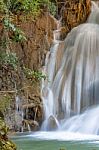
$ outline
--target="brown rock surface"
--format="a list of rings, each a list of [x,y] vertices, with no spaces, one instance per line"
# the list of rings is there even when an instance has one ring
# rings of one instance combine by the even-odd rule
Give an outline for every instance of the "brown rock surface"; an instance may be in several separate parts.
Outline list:
[[[56,22],[56,20],[50,15],[46,13],[45,14],[41,14],[41,16],[36,19],[38,20],[33,21],[30,19],[31,20],[22,21],[22,16],[19,17],[17,21],[18,26],[23,30],[27,38],[27,41],[20,44],[14,43],[11,49],[15,51],[19,57],[21,62],[25,64],[29,68],[37,70],[39,68],[44,65],[44,61],[45,59],[46,53],[49,49],[53,40],[53,30],[55,30],[57,25]]]
[[[56,26],[56,21],[52,16],[47,13],[42,13],[37,20],[32,20],[32,16],[30,19],[25,19],[25,16],[19,15],[21,16],[15,16],[14,21],[18,27],[22,29],[22,30],[25,34],[27,39],[28,40],[20,43],[11,42],[10,44],[10,48],[12,52],[16,52],[22,66],[23,64],[27,67],[33,70],[39,70],[44,65],[44,61],[46,56],[46,54],[50,47],[53,40],[53,30],[55,30],[57,25]],[[15,108],[16,110],[15,98],[18,94],[21,100],[21,104],[19,105],[27,105],[33,103],[37,109],[35,120],[36,121],[40,124],[42,120],[42,105],[40,93],[40,83],[36,83],[32,84],[32,81],[25,78],[24,74],[23,74],[22,70],[15,71],[11,68],[8,66],[0,66],[0,100],[2,100],[5,94],[6,94],[11,97],[11,103],[8,108],[9,109],[5,111],[4,115],[6,119],[6,121],[10,128],[11,129],[15,127],[16,129],[20,130],[17,126],[18,122],[16,122],[15,117]],[[2,23],[0,25],[0,30],[1,40],[2,38],[4,33],[3,28],[4,30]]]
[[[65,36],[66,38],[66,34],[74,27],[80,24],[85,22],[87,19],[90,13],[91,9],[91,1],[89,0],[62,0],[64,1],[58,0],[59,4],[60,4],[59,7],[59,8],[61,7],[60,15],[62,19],[61,18],[62,26],[62,27],[66,27],[65,28],[63,35],[63,40]],[[64,4],[63,6],[60,2],[63,2]],[[63,30],[62,31],[63,33]]]

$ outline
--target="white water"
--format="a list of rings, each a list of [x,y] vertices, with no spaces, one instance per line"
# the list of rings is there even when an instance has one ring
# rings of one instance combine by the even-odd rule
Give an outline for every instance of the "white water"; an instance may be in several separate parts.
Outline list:
[[[19,96],[16,96],[16,106],[15,115],[15,119],[16,125],[15,123],[17,130],[21,131],[19,130],[24,130],[20,128],[22,128],[22,122],[23,118],[21,117],[23,116],[22,113],[23,115],[22,108],[22,104],[21,100]]]
[[[50,132],[49,131],[45,132],[36,132],[29,135],[25,135],[26,138],[26,136],[29,137],[33,137],[31,138],[42,140],[42,139],[45,140],[52,140],[67,141],[83,141],[87,140],[90,141],[94,141],[94,140],[98,142],[99,142],[99,136],[95,135],[86,134],[76,133],[78,132],[74,133],[72,132],[58,131],[54,132],[56,131],[51,132],[53,131]],[[23,136],[24,138],[24,135]]]
[[[98,117],[99,111],[99,74],[99,24],[98,26],[99,20],[99,9],[97,5],[92,1],[92,12],[87,22],[89,22],[79,26],[75,28],[71,31],[63,42],[58,41],[59,35],[55,36],[54,43],[47,57],[44,71],[48,77],[48,81],[44,81],[42,85],[42,96],[43,100],[44,110],[45,119],[42,126],[42,130],[54,130],[61,131],[76,132],[88,134],[99,134],[99,115]],[[57,38],[57,43],[56,41]]]

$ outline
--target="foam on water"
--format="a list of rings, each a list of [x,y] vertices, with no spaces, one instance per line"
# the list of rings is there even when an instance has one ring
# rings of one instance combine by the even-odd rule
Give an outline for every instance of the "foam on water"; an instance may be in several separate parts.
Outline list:
[[[86,140],[90,141],[93,140],[97,140],[98,141],[99,140],[99,136],[95,135],[87,134],[76,133],[70,132],[59,131],[55,132],[56,131],[52,132],[44,132],[40,131],[42,132],[36,132],[29,135],[27,135],[27,137],[31,137],[35,139],[44,140],[52,140],[67,141],[82,141]]]

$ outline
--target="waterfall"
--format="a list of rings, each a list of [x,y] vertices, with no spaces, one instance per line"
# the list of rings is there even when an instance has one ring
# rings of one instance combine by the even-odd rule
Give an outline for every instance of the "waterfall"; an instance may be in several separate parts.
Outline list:
[[[98,121],[99,123],[99,115],[98,117],[99,109],[99,71],[99,24],[98,26],[99,20],[99,9],[97,5],[92,1],[92,11],[86,23],[82,24],[77,27],[73,28],[71,32],[69,33],[64,41],[60,41],[58,31],[54,32],[54,41],[50,51],[47,56],[44,71],[48,77],[48,79],[42,82],[42,95],[44,110],[44,121],[42,125],[42,130],[63,130],[68,131],[85,133],[94,134],[98,134],[99,130]],[[55,35],[57,32],[57,36]],[[90,124],[90,128],[89,125],[87,125]]]
[[[16,102],[16,106],[15,115],[15,122],[16,122],[15,126],[16,130],[21,131],[19,132],[23,132],[22,122],[23,120],[23,114],[22,105],[22,101],[19,96],[16,96],[15,98]]]

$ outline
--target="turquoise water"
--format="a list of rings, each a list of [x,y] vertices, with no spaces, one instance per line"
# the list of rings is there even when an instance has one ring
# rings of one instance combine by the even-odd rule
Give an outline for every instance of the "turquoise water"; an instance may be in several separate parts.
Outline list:
[[[93,137],[93,138],[88,137],[85,138],[85,136],[81,138],[77,135],[76,137],[73,133],[72,137],[69,137],[68,133],[67,136],[68,137],[63,137],[67,139],[62,141],[63,135],[64,134],[59,133],[60,135],[60,141],[58,136],[56,132],[56,140],[55,138],[55,134],[53,137],[53,133],[49,134],[43,133],[37,134],[39,133],[35,134],[37,133],[33,133],[29,135],[22,135],[18,136],[20,135],[10,138],[16,143],[18,150],[99,150],[99,139],[97,137]],[[52,134],[52,138],[51,140],[51,136]],[[89,140],[87,139],[89,138]]]

